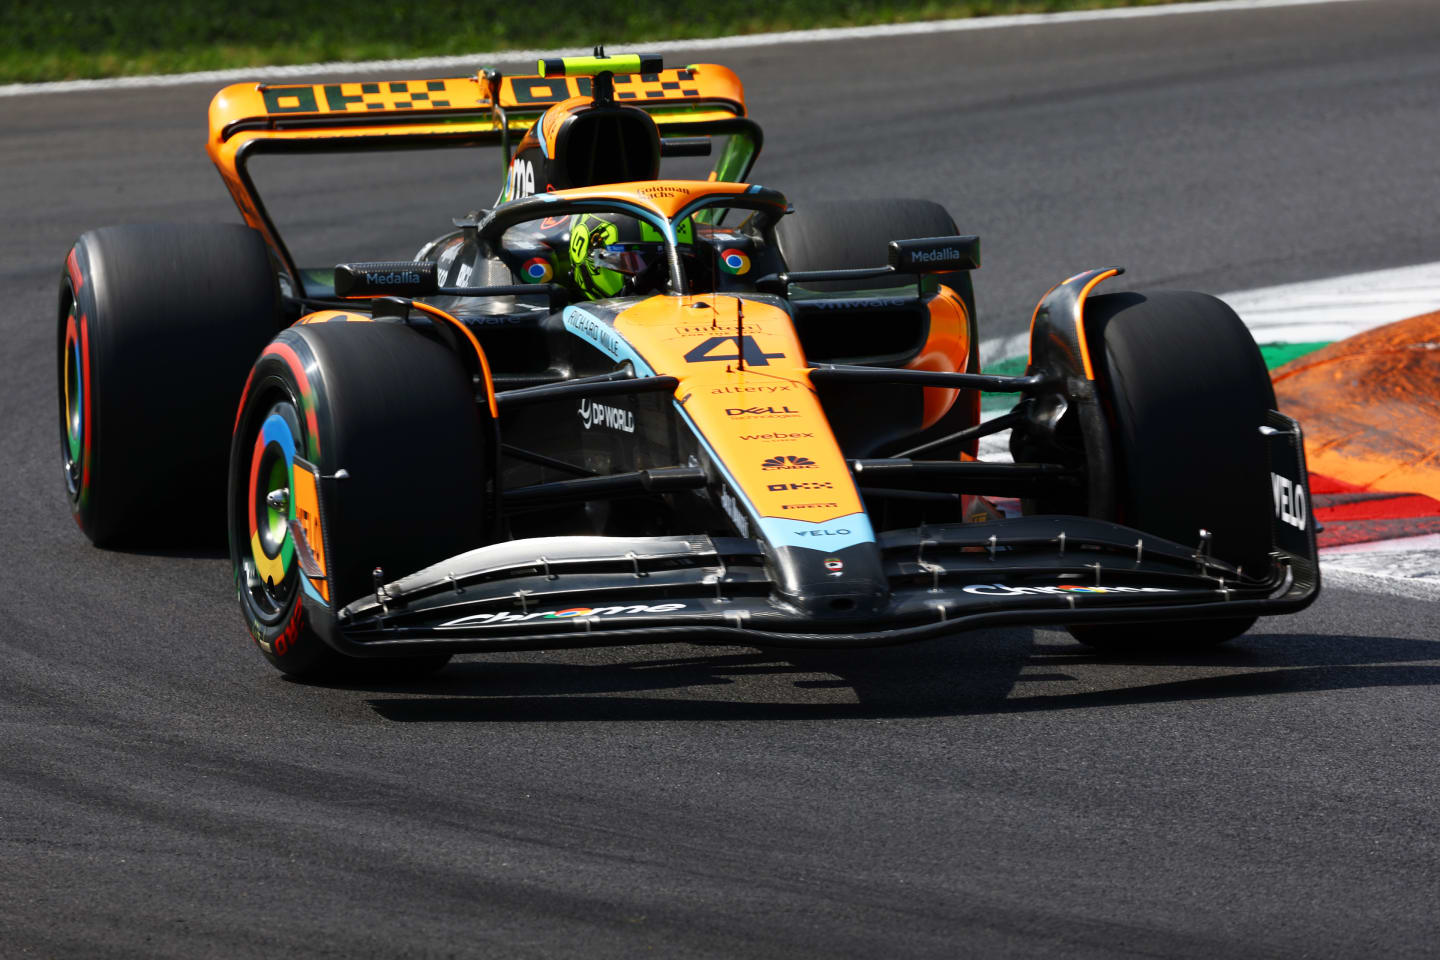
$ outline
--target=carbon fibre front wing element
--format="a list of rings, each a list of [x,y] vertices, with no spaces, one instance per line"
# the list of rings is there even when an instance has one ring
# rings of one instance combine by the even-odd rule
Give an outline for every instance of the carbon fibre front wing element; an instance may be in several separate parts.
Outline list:
[[[580,536],[520,540],[480,547],[389,583],[378,583],[374,594],[340,609],[328,640],[351,656],[399,656],[423,651],[462,652],[678,642],[715,642],[767,647],[852,647],[892,645],[957,631],[998,624],[1070,624],[1236,618],[1291,613],[1306,607],[1319,594],[1320,573],[1301,432],[1296,422],[1272,410],[1260,430],[1267,438],[1273,499],[1270,564],[1262,576],[1249,575],[1208,554],[1208,535],[1198,530],[1195,545],[1178,544],[1119,524],[1078,516],[1031,516],[980,523],[955,523],[884,532],[876,544],[889,593],[875,609],[863,610],[843,595],[805,611],[778,597],[768,571],[765,543],[750,539],[702,536],[620,537]],[[824,563],[844,565],[844,550]]]
[[[773,600],[759,545],[749,540],[701,537],[612,538],[585,537],[524,540],[478,549],[384,586],[341,611],[336,645],[352,656],[385,656],[427,650],[452,652],[673,642],[722,642],[769,647],[838,647],[890,645],[975,627],[1006,623],[1078,623],[1242,617],[1292,612],[1308,605],[1319,589],[1316,560],[1277,550],[1265,579],[1249,579],[1196,548],[1157,539],[1116,524],[1078,517],[1033,517],[978,524],[956,524],[883,534],[880,544],[892,595],[882,613],[859,616],[840,608],[820,618]]]

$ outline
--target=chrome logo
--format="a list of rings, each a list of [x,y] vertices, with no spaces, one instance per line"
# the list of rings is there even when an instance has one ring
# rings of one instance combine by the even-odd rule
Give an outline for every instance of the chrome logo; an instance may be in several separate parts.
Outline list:
[[[732,274],[744,274],[750,269],[751,263],[747,255],[739,249],[729,248],[721,252],[720,261],[722,269],[726,272]]]
[[[540,256],[526,262],[522,267],[521,273],[526,282],[539,283],[547,282],[553,278],[553,269],[548,261]]]

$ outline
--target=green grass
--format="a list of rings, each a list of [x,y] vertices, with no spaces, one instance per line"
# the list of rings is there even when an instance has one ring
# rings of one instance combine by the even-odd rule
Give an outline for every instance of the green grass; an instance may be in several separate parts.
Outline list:
[[[29,82],[319,62],[465,54],[492,50],[607,44],[615,51],[619,44],[795,29],[1153,4],[1168,0],[888,0],[834,3],[823,0],[673,0],[654,2],[559,0],[522,4],[480,0],[329,0],[252,0],[245,2],[210,0],[53,0],[0,0],[0,82]]]

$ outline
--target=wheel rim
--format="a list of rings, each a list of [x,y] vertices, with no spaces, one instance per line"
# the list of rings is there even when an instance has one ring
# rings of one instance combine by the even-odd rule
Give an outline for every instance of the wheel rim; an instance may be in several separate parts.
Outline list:
[[[78,499],[83,491],[87,461],[87,420],[88,380],[85,347],[77,319],[75,305],[72,300],[67,317],[63,352],[62,387],[61,451],[67,489],[72,499]]]
[[[303,434],[295,405],[287,399],[274,403],[262,418],[253,439],[245,500],[240,506],[244,513],[245,546],[239,551],[243,589],[256,616],[268,623],[278,622],[287,613],[295,598],[299,577],[294,545],[288,522],[296,516],[289,493],[292,488],[295,455],[300,450]]]

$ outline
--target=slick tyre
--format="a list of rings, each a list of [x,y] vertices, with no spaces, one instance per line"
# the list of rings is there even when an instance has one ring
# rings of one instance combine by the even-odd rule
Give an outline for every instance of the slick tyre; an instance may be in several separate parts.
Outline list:
[[[775,229],[777,247],[789,271],[875,267],[884,263],[891,240],[956,235],[959,231],[953,218],[939,203],[918,199],[867,199],[844,201],[825,201],[806,204],[780,220]],[[978,340],[974,326],[975,307],[972,279],[967,270],[943,274],[940,280],[959,294],[971,319],[971,371],[979,371]],[[902,275],[888,278],[814,283],[814,289],[836,291],[911,286],[915,278]]]
[[[69,252],[61,277],[56,339],[60,454],[67,497],[77,523],[90,540],[100,546],[220,542],[224,528],[225,476],[235,409],[249,366],[280,325],[278,288],[261,235],[245,226],[228,225],[139,225],[101,228],[82,235]]]
[[[376,659],[345,656],[332,645],[342,637],[335,611],[374,592],[373,572],[378,566],[389,581],[484,543],[486,500],[493,433],[488,409],[477,404],[465,369],[450,350],[401,324],[385,322],[330,322],[297,325],[282,332],[261,354],[246,385],[232,443],[228,500],[231,560],[242,616],[263,657],[286,675],[318,682],[432,673],[448,662],[448,655]],[[314,580],[305,575],[290,521],[298,521],[328,580]],[[308,476],[315,476],[314,494],[307,494]]]
[[[1095,375],[1112,434],[1119,522],[1182,544],[1199,544],[1201,528],[1211,532],[1211,553],[1256,577],[1264,574],[1270,561],[1272,508],[1267,452],[1260,428],[1267,410],[1275,409],[1275,397],[1267,369],[1251,335],[1234,312],[1221,300],[1199,293],[1161,292],[1148,294],[1124,293],[1094,296],[1085,305],[1086,332],[1097,366]],[[1069,632],[1084,644],[1116,650],[1197,648],[1221,643],[1245,632],[1256,620],[1252,617],[1168,623],[1072,626]]]
[[[893,240],[957,235],[959,228],[944,207],[930,200],[895,198],[802,203],[775,226],[776,245],[789,271],[877,267],[886,262],[888,244]],[[913,388],[888,386],[868,391],[863,402],[854,392],[838,389],[820,391],[843,448],[851,456],[888,456],[917,443],[933,440],[979,422],[979,394],[961,394],[939,420],[925,427],[924,402]],[[827,316],[819,343],[802,330],[802,342],[813,359],[867,352],[854,346],[873,337],[874,326],[843,327]],[[940,274],[937,279],[955,292],[963,302],[967,319],[968,351],[965,370],[980,371],[979,340],[972,278],[968,270]],[[837,295],[852,292],[916,287],[913,274],[858,280],[805,283],[805,288]],[[914,502],[891,501],[886,502],[880,521],[887,527],[914,526],[926,515]],[[975,441],[930,450],[927,457],[952,458],[962,452],[976,454]],[[942,391],[926,391],[924,397],[938,397]],[[941,514],[936,520],[960,518]],[[860,317],[863,325],[874,321]]]

